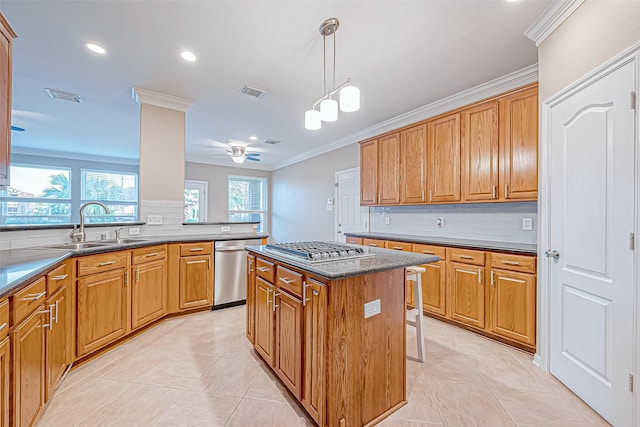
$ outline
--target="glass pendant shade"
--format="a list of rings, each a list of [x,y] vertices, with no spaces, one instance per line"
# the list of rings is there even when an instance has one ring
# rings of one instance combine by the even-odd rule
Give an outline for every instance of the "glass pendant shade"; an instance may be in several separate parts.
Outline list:
[[[338,101],[331,99],[324,99],[320,104],[320,109],[321,119],[326,122],[335,122],[338,118]]]
[[[354,112],[359,110],[360,106],[360,89],[354,86],[350,85],[345,87],[340,90],[340,110],[344,112]]]
[[[245,155],[240,155],[242,156],[232,156],[232,158],[233,162],[239,164],[243,163],[245,159]]]
[[[309,130],[317,130],[321,128],[321,112],[317,110],[313,109],[305,112],[305,128]]]

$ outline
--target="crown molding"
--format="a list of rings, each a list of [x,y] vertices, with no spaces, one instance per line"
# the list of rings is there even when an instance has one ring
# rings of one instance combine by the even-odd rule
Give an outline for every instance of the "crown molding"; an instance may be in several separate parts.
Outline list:
[[[537,47],[570,16],[579,6],[583,4],[585,0],[554,0],[545,9],[533,23],[525,32],[524,35],[534,41]]]
[[[349,145],[389,131],[403,127],[438,115],[500,94],[537,81],[538,77],[538,65],[534,64],[509,74],[426,105],[374,125],[356,133],[352,134],[333,143],[319,147],[288,159],[275,165],[272,170],[276,170]]]
[[[190,108],[193,103],[191,100],[161,93],[137,87],[132,87],[132,96],[135,101],[140,104],[147,104],[169,109],[185,112]]]

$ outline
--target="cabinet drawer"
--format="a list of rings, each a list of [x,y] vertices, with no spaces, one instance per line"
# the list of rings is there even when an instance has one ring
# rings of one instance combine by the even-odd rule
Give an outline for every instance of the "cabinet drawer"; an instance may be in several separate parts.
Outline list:
[[[256,262],[256,272],[258,276],[272,283],[274,282],[274,272],[275,268],[273,263],[260,258],[258,258]]]
[[[430,255],[438,256],[442,261],[446,261],[446,251],[445,247],[428,245],[420,244],[412,244],[412,252],[425,254]]]
[[[43,304],[46,298],[46,285],[45,277],[41,277],[25,288],[11,297],[13,320],[12,324],[17,325],[35,310],[39,306]]]
[[[399,242],[395,241],[385,241],[385,245],[384,247],[388,249],[404,251],[410,252],[412,247],[410,243]]]
[[[9,302],[7,298],[0,303],[0,340],[2,340],[8,335],[9,323]]]
[[[66,262],[56,268],[46,275],[46,287],[48,295],[52,295],[59,289],[63,286],[70,286],[72,281],[71,270],[71,266]]]
[[[132,252],[132,264],[135,265],[148,262],[165,259],[166,255],[166,246],[163,245],[159,246],[154,246],[135,249]]]
[[[205,255],[212,253],[212,242],[198,242],[194,243],[180,244],[180,256]]]
[[[362,244],[366,246],[370,246],[374,247],[383,248],[385,247],[385,242],[384,240],[372,239],[368,239],[364,238]]]
[[[290,292],[297,296],[302,297],[302,274],[296,272],[288,269],[279,265],[277,269],[277,281],[276,285],[281,288],[285,289]]]
[[[456,262],[481,266],[485,266],[485,252],[483,251],[472,250],[455,248],[451,248],[449,251],[451,261]]]
[[[523,272],[532,273],[536,273],[536,256],[528,256],[511,254],[491,253],[491,266],[492,268]]]
[[[352,237],[346,237],[345,239],[346,243],[363,245],[363,240],[362,238]]]
[[[79,277],[87,275],[115,269],[119,268],[123,268],[127,266],[127,260],[129,252],[122,251],[120,252],[115,252],[83,257],[77,259],[77,276]]]

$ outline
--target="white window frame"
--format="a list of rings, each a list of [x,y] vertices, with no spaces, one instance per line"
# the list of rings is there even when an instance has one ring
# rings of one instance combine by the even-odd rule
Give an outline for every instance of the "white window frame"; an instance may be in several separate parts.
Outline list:
[[[208,192],[208,181],[192,180],[185,180],[185,190],[189,189],[193,190],[197,190],[199,193],[199,215],[198,222],[207,222]],[[187,219],[183,217],[183,222]]]
[[[264,192],[262,195],[264,199],[264,210],[234,210],[228,209],[228,216],[230,221],[232,214],[261,214],[263,219],[261,233],[268,233],[269,227],[269,181],[267,177],[252,176],[244,175],[228,175],[227,184],[227,196],[229,193],[229,183],[235,178],[242,180],[250,179],[262,181],[264,182]],[[227,199],[227,209],[230,202]]]
[[[135,206],[135,213],[133,221],[136,221],[139,217],[139,173],[138,173],[108,169],[88,168],[80,167],[80,195],[79,200],[81,205],[90,201],[98,201],[108,206],[111,205],[120,205]],[[101,199],[86,199],[82,197],[82,193],[85,187],[85,183],[86,172],[102,173],[107,174],[135,176],[136,195],[136,201],[124,201]],[[100,217],[106,217],[110,216],[105,213],[104,215],[100,215]],[[106,225],[109,222],[105,222]]]

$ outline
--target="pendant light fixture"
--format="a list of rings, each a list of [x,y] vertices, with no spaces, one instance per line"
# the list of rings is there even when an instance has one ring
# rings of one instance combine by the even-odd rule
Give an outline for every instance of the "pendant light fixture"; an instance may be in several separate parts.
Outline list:
[[[319,31],[323,38],[323,81],[324,95],[314,103],[312,109],[305,111],[305,128],[309,130],[317,130],[321,128],[322,122],[332,122],[338,120],[338,110],[345,112],[354,112],[359,110],[360,106],[360,92],[358,88],[352,85],[350,78],[339,86],[335,87],[336,32],[339,26],[339,20],[336,18],[330,18],[321,23]],[[326,37],[333,36],[332,90],[327,90]],[[333,96],[339,92],[339,103]],[[315,108],[319,106],[319,110]]]

